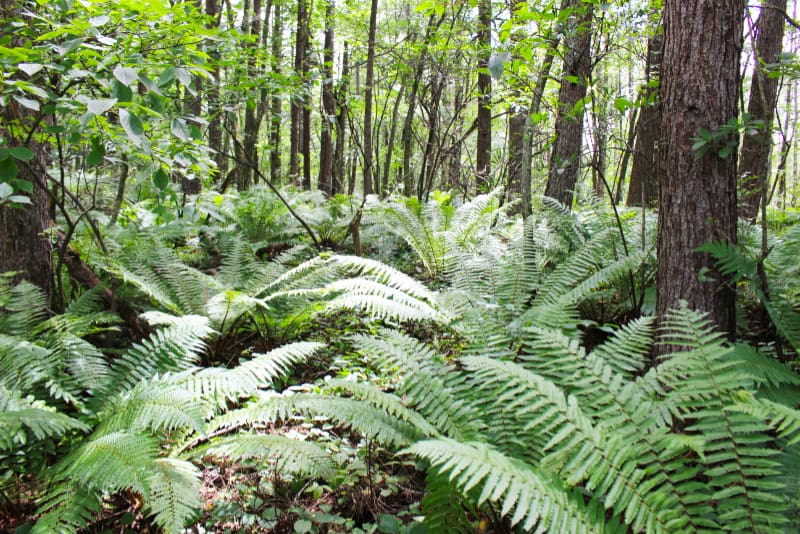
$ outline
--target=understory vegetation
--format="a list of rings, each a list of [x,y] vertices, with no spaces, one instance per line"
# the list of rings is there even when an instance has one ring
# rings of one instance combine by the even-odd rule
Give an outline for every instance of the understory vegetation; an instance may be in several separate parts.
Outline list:
[[[789,212],[770,234],[763,258],[760,229],[742,223],[739,245],[710,244],[706,247],[737,286],[739,336],[727,340],[704,315],[685,308],[673,310],[664,328],[654,331],[655,215],[644,209],[611,209],[599,202],[571,210],[545,199],[525,221],[494,192],[464,202],[440,192],[426,202],[395,196],[383,201],[282,192],[304,219],[302,226],[270,190],[255,187],[247,192],[190,196],[180,216],[160,212],[147,202],[130,206],[104,228],[102,247],[90,225],[79,226],[59,276],[63,309],[51,310],[43,290],[4,274],[0,286],[0,527],[17,532],[163,531],[168,532],[682,532],[715,531],[784,532],[800,529],[800,376],[797,372],[800,331],[797,265],[800,229]],[[100,275],[103,283],[87,290],[74,275],[76,263]],[[654,358],[655,342],[678,347],[667,358]],[[364,247],[360,257],[351,249],[354,229]]]

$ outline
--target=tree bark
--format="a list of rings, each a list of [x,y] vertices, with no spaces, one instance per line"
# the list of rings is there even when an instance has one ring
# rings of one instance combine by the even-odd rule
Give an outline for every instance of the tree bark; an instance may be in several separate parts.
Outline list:
[[[738,209],[738,216],[752,220],[756,219],[762,196],[762,191],[769,178],[772,147],[772,124],[777,102],[779,78],[769,76],[766,65],[778,63],[782,49],[785,24],[784,14],[787,6],[786,0],[763,0],[763,6],[753,32],[753,37],[757,66],[754,70],[747,112],[751,121],[760,121],[764,126],[754,135],[744,135],[738,172],[740,191]]]
[[[336,129],[336,139],[334,157],[332,185],[332,193],[336,194],[344,192],[345,176],[345,156],[347,125],[347,101],[349,89],[349,47],[345,42],[342,60],[342,74],[335,94],[336,106],[336,117],[335,121]]]
[[[269,135],[270,153],[270,179],[273,184],[280,184],[282,167],[280,145],[281,141],[282,103],[281,97],[277,91],[273,91],[270,107],[270,131]],[[281,71],[281,58],[283,22],[280,4],[274,3],[273,24],[271,39],[272,67],[273,74],[279,75]]]
[[[371,4],[369,24],[368,51],[366,70],[364,124],[364,140],[363,145],[364,149],[363,188],[364,195],[372,194],[374,190],[372,165],[373,164],[372,114],[375,52],[378,0],[371,0]]]
[[[658,155],[659,204],[657,290],[657,322],[663,323],[666,312],[685,303],[692,309],[707,312],[723,331],[732,334],[735,326],[734,317],[735,291],[728,281],[719,276],[710,255],[695,251],[700,245],[717,241],[736,243],[736,149],[731,149],[725,158],[721,158],[714,146],[700,157],[691,147],[702,128],[718,133],[720,126],[737,117],[740,88],[739,60],[742,47],[744,0],[666,0],[664,6],[664,43],[661,78],[662,119]],[[734,133],[719,140],[735,148],[739,136]],[[656,350],[662,354],[670,353],[674,347],[663,345]]]
[[[19,273],[18,278],[25,279],[40,287],[52,302],[54,293],[52,255],[52,244],[46,233],[50,225],[49,200],[46,188],[46,174],[47,162],[45,146],[37,142],[30,129],[38,127],[38,122],[30,110],[21,106],[16,100],[9,98],[0,109],[0,137],[5,147],[27,147],[35,156],[28,162],[13,160],[17,167],[16,181],[24,180],[32,184],[31,204],[13,208],[10,204],[0,205],[0,273],[15,271]],[[15,19],[22,4],[10,0],[0,0],[0,17],[5,21]],[[3,34],[10,37],[11,47],[22,46],[23,39],[17,36],[14,29],[3,27]]]
[[[491,25],[492,21],[491,6],[491,0],[481,0],[478,6],[478,22],[479,26],[478,37],[479,54],[478,67],[478,100],[477,123],[476,185],[479,192],[483,191],[488,187],[491,170],[491,159],[492,137],[491,127],[492,103],[492,87],[491,76],[488,72],[488,64],[491,53]]]
[[[583,105],[576,110],[576,105],[585,98],[591,67],[591,44],[593,4],[589,3],[584,4],[577,0],[571,0],[569,6],[575,9],[574,14],[570,16],[569,26],[565,39],[566,51],[558,101],[558,114],[555,127],[555,138],[552,149],[548,179],[545,191],[546,196],[553,198],[571,208],[580,168],[583,128]]]
[[[335,126],[336,102],[333,83],[333,60],[334,38],[333,18],[335,7],[335,0],[329,0],[325,17],[325,28],[323,54],[323,63],[321,71],[322,77],[322,112],[320,146],[320,154],[318,188],[328,196],[332,195],[333,169],[333,139],[332,132]]]
[[[305,71],[307,51],[309,38],[308,33],[309,29],[308,25],[307,0],[299,0],[297,4],[297,19],[295,39],[295,49],[294,66],[295,74],[298,78],[301,88],[291,97],[290,118],[290,158],[289,173],[292,180],[297,180],[300,174],[300,168],[299,159],[302,148],[303,113],[306,97],[306,75]]]
[[[659,80],[663,42],[663,31],[659,28],[648,44],[648,50],[646,64],[646,84],[641,88],[639,100],[641,109],[636,126],[632,169],[626,204],[628,206],[641,206],[652,207],[657,199],[657,184],[656,171],[658,163],[657,152],[661,119],[661,105],[658,99],[658,87],[653,85]],[[621,175],[620,180],[625,178]]]
[[[257,140],[260,124],[257,113],[256,91],[252,91],[246,100],[242,151],[245,159],[245,164],[239,172],[237,184],[239,191],[247,190],[254,181],[255,170],[258,166]],[[259,46],[261,31],[261,0],[252,0],[252,10],[244,13],[245,20],[243,30],[254,40],[249,46],[250,50],[247,68],[248,75],[253,79],[258,76],[258,65],[256,61],[257,55],[256,51]]]

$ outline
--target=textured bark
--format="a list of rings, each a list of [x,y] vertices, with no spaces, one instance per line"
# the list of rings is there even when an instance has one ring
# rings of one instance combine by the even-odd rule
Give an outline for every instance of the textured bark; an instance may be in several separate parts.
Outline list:
[[[651,82],[658,80],[661,67],[661,58],[663,43],[663,32],[659,30],[648,45],[648,50],[646,68],[646,82],[640,93],[640,102],[644,103],[641,109],[636,127],[632,170],[626,205],[631,206],[642,206],[643,199],[646,207],[652,207],[657,199],[657,180],[656,176],[657,162],[657,150],[661,117],[661,105],[658,99],[658,87],[653,87]]]
[[[349,46],[345,43],[342,61],[342,75],[336,91],[336,142],[335,146],[334,159],[332,189],[332,194],[342,193],[344,190],[345,178],[345,156],[347,124],[347,101],[349,89]]]
[[[335,7],[334,0],[329,0],[325,18],[325,29],[323,53],[323,64],[321,69],[322,79],[321,97],[322,103],[322,110],[318,188],[328,196],[332,195],[333,167],[333,132],[336,110],[336,102],[333,84],[333,59],[334,37],[333,18]]]
[[[754,28],[755,49],[758,66],[754,71],[747,112],[753,121],[763,121],[763,128],[755,135],[744,136],[738,173],[739,177],[739,196],[738,213],[740,217],[755,220],[762,197],[762,193],[769,178],[772,147],[772,125],[778,94],[779,78],[769,77],[765,67],[778,62],[782,49],[785,22],[784,15],[787,5],[786,0],[763,0],[764,6]]]
[[[255,180],[256,175],[255,171],[258,167],[257,139],[260,122],[257,112],[257,105],[254,94],[251,94],[249,100],[246,104],[243,138],[243,155],[245,159],[245,163],[238,176],[238,189],[242,191],[247,190]],[[249,77],[256,78],[258,74],[258,66],[256,62],[256,50],[259,45],[259,39],[261,32],[261,0],[252,0],[252,11],[245,12],[245,21],[243,30],[251,36],[253,40],[249,47],[251,51],[247,65]]]
[[[389,189],[389,184],[393,155],[393,149],[397,132],[397,128],[399,116],[400,105],[404,97],[405,87],[401,87],[399,92],[395,99],[392,114],[392,119],[390,124],[386,147],[386,154],[384,162],[383,181],[381,189],[381,195],[383,199],[388,195]]]
[[[269,138],[270,142],[270,178],[273,184],[280,184],[281,174],[281,156],[280,145],[281,141],[282,101],[278,92],[276,90],[271,97],[270,110]],[[281,60],[283,21],[280,4],[274,4],[272,36],[271,34],[272,70],[278,76],[281,71]]]
[[[508,162],[507,199],[512,200],[521,196],[522,184],[526,178],[524,174],[525,168],[523,162],[525,155],[525,130],[529,119],[530,113],[527,108],[521,108],[510,116],[508,124]]]
[[[692,148],[696,136],[702,127],[713,132],[739,114],[737,106],[740,90],[739,58],[742,47],[744,0],[666,0],[664,7],[664,48],[661,76],[662,117],[658,156],[659,208],[657,290],[657,320],[661,324],[668,310],[679,307],[683,301],[692,309],[707,312],[722,330],[732,334],[734,329],[734,288],[719,276],[710,255],[696,252],[698,246],[715,241],[736,243],[736,149],[722,160],[715,149],[698,158]],[[673,348],[660,345],[659,352],[668,354]],[[735,143],[739,137],[734,135],[722,141]]]
[[[6,147],[25,146],[34,152],[34,158],[28,163],[17,161],[17,179],[27,180],[33,184],[33,192],[29,196],[32,204],[17,208],[6,205],[0,206],[0,273],[15,271],[20,273],[17,278],[23,278],[40,287],[52,299],[53,289],[52,244],[44,234],[49,226],[49,201],[45,185],[46,154],[44,146],[36,142],[33,136],[29,136],[30,129],[36,127],[36,121],[29,110],[20,106],[16,100],[9,98],[0,109],[0,137]],[[0,18],[10,21],[22,5],[10,0],[0,0]],[[21,42],[10,28],[1,27],[3,35],[11,37],[11,46],[20,46]]]
[[[373,150],[372,127],[372,116],[375,50],[375,44],[377,20],[378,0],[371,0],[371,6],[369,23],[368,52],[366,70],[364,124],[364,138],[363,146],[364,148],[363,189],[365,196],[374,192],[373,176]]]
[[[544,195],[555,199],[567,206],[571,206],[580,168],[583,127],[583,107],[575,112],[575,105],[585,97],[591,68],[591,24],[593,13],[593,3],[582,3],[578,0],[571,0],[570,5],[576,10],[571,17],[565,40],[566,51],[558,101],[558,114],[555,127],[555,138],[552,149],[548,179]]]
[[[307,51],[309,39],[309,32],[307,8],[307,0],[299,0],[297,4],[297,21],[295,37],[295,47],[294,68],[296,76],[300,79],[301,89],[291,98],[290,117],[290,155],[289,174],[294,181],[299,177],[300,172],[299,157],[302,149],[303,109],[306,100],[305,87],[305,72]]]
[[[491,52],[491,0],[481,0],[478,6],[478,22],[479,26],[478,39],[480,50],[480,56],[478,62],[478,90],[479,96],[478,100],[477,123],[476,184],[479,192],[487,188],[491,171],[491,153],[492,143],[491,120],[492,88],[491,75],[487,72],[489,59]]]
[[[217,179],[226,175],[227,171],[227,158],[225,157],[223,143],[222,113],[219,100],[220,96],[218,81],[220,77],[221,70],[215,62],[214,81],[206,84],[207,89],[206,93],[207,97],[208,111],[210,118],[208,132],[208,142],[218,171]],[[205,0],[205,11],[210,19],[208,26],[219,25],[220,15],[218,0]],[[208,52],[214,60],[219,59],[219,52],[213,49]]]

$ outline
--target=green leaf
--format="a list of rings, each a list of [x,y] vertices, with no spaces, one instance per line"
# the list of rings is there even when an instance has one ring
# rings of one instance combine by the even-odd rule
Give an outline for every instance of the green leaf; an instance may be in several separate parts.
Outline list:
[[[132,90],[126,85],[116,80],[114,80],[111,85],[111,89],[110,93],[112,97],[116,98],[118,102],[132,102]]]
[[[89,24],[95,27],[99,27],[105,25],[110,21],[110,17],[107,15],[102,15],[94,17],[89,19]]]
[[[303,534],[308,533],[312,531],[313,525],[309,520],[301,519],[294,522],[294,530],[296,533]]]
[[[0,182],[0,199],[6,199],[12,195],[14,191],[13,187],[6,182]]]
[[[18,171],[18,167],[14,159],[8,157],[7,159],[0,161],[0,180],[5,181],[10,181],[14,179],[17,175]]]
[[[635,107],[635,103],[623,97],[619,97],[614,100],[614,106],[620,113],[624,113],[627,109]]]
[[[129,87],[134,83],[138,81],[138,74],[135,69],[128,67],[117,66],[113,71],[113,75],[123,84]]]
[[[99,140],[93,140],[92,147],[88,155],[87,156],[86,163],[88,167],[93,167],[99,164],[103,159],[105,155],[105,148],[103,144]]]
[[[120,118],[120,123],[130,139],[138,146],[142,146],[145,142],[143,125],[139,118],[134,114],[125,109],[121,109],[119,114]]]
[[[187,142],[191,140],[191,133],[189,128],[185,120],[177,117],[171,120],[171,131],[173,135],[182,141]]]
[[[495,54],[491,56],[488,62],[488,68],[491,75],[494,79],[501,79],[503,74],[506,61],[511,60],[511,54],[508,52],[500,52],[502,53]]]
[[[26,147],[19,146],[8,149],[8,153],[13,157],[18,160],[26,162],[31,161],[34,157],[33,151]]]
[[[38,101],[31,99],[14,95],[13,98],[20,104],[25,107],[34,111],[40,111],[40,105]]]
[[[152,180],[155,186],[161,190],[165,190],[168,186],[170,180],[168,174],[162,169],[164,168],[159,168],[153,175]]]
[[[116,97],[111,99],[101,99],[91,100],[87,103],[87,107],[90,112],[97,116],[101,115],[113,107],[117,102]]]
[[[43,69],[43,65],[39,64],[25,63],[21,63],[16,66],[30,77],[38,72]]]
[[[172,83],[176,78],[176,69],[173,67],[169,67],[162,73],[157,82],[160,87],[165,87]]]
[[[26,193],[31,194],[33,191],[33,183],[27,180],[18,179],[14,181],[17,189]]]

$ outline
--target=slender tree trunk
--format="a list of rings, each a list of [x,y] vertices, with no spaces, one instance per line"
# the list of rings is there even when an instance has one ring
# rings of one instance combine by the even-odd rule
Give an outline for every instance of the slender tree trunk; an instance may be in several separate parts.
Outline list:
[[[12,271],[19,272],[17,278],[23,278],[42,288],[52,301],[54,293],[52,255],[52,245],[45,231],[50,227],[49,204],[46,175],[47,159],[45,147],[36,141],[36,137],[30,134],[30,129],[38,127],[36,119],[27,108],[23,108],[16,100],[9,98],[0,109],[0,137],[5,148],[25,147],[33,151],[33,158],[27,162],[10,159],[17,167],[16,179],[32,183],[32,192],[29,196],[31,204],[13,208],[10,204],[0,205],[0,273]],[[4,36],[10,37],[12,47],[23,45],[10,27],[4,27],[6,22],[17,19],[22,4],[9,0],[0,0],[0,25]]]
[[[254,94],[250,94],[245,107],[245,118],[242,144],[245,163],[240,170],[238,178],[238,187],[240,191],[247,190],[254,181],[258,164],[257,144],[258,132],[260,124],[257,118],[257,102]],[[253,39],[250,50],[247,68],[250,78],[257,78],[259,66],[256,60],[257,55],[256,51],[259,46],[261,31],[261,0],[253,0],[252,10],[244,13],[245,20],[244,29]]]
[[[431,101],[428,110],[429,119],[428,124],[428,135],[423,155],[418,184],[417,198],[421,201],[426,199],[431,189],[436,168],[433,164],[432,157],[437,140],[439,131],[439,107],[443,86],[441,73],[437,72],[431,84]]]
[[[400,105],[404,97],[405,87],[403,86],[398,93],[394,103],[391,123],[389,127],[389,133],[387,141],[387,149],[384,163],[383,182],[381,189],[381,194],[384,198],[388,195],[389,185],[389,178],[390,176],[394,145],[396,136]]]
[[[364,166],[363,170],[364,176],[363,189],[365,195],[372,194],[374,190],[373,177],[373,150],[372,127],[373,88],[374,78],[375,46],[377,20],[378,0],[371,0],[371,4],[369,24],[368,53],[366,69],[365,99],[364,122]]]
[[[308,33],[309,29],[308,24],[307,4],[308,0],[299,0],[297,4],[297,19],[295,39],[295,49],[294,66],[295,74],[299,78],[301,87],[291,99],[290,118],[290,158],[289,173],[292,180],[298,180],[300,173],[300,166],[299,159],[303,142],[303,108],[306,103],[306,80],[305,71],[307,51],[309,39]]]
[[[223,144],[222,112],[219,101],[220,97],[219,84],[221,69],[216,62],[219,58],[219,52],[213,48],[208,51],[214,62],[214,81],[206,84],[207,91],[208,114],[210,118],[208,130],[208,141],[218,172],[217,177],[224,177],[227,173],[227,164],[228,160],[225,156]],[[205,0],[205,11],[209,18],[209,27],[215,24],[219,24],[220,9],[217,0]]]
[[[641,88],[639,100],[641,107],[636,127],[632,170],[626,203],[629,206],[641,206],[644,200],[644,207],[651,207],[657,199],[657,178],[658,158],[657,151],[661,122],[661,104],[658,98],[658,87],[653,85],[659,78],[661,67],[663,40],[663,32],[660,28],[649,42],[648,47],[645,85]],[[624,175],[619,177],[624,180]]]
[[[270,111],[269,137],[270,153],[270,179],[273,184],[279,184],[281,180],[281,147],[282,99],[278,91],[273,91],[271,98]],[[281,72],[283,20],[280,3],[274,3],[273,24],[271,39],[271,53],[272,71],[278,76]]]
[[[755,135],[744,136],[738,172],[740,191],[738,209],[738,216],[755,221],[761,200],[761,193],[769,179],[772,148],[772,124],[777,102],[779,78],[769,76],[766,66],[778,63],[782,49],[785,24],[784,14],[787,6],[786,0],[763,0],[761,12],[753,30],[753,36],[757,66],[754,70],[748,108],[750,120],[763,122],[763,128]]]
[[[728,280],[721,279],[710,255],[695,251],[701,245],[717,241],[736,243],[736,149],[722,159],[714,147],[699,157],[692,147],[699,131],[705,129],[713,132],[738,115],[744,0],[666,0],[664,4],[664,43],[661,76],[662,119],[658,155],[659,205],[657,291],[657,321],[662,324],[667,311],[684,303],[691,309],[707,312],[723,331],[733,334],[735,290]],[[739,136],[732,134],[719,141],[735,146]],[[656,350],[662,354],[671,352],[672,347],[661,345]]]
[[[576,110],[576,105],[585,98],[591,67],[591,44],[593,3],[582,3],[578,0],[571,0],[570,6],[575,8],[574,18],[570,17],[571,23],[565,39],[566,51],[558,101],[559,109],[555,127],[555,138],[552,149],[549,173],[545,195],[555,199],[567,206],[571,206],[580,169],[583,129],[583,106]]]
[[[478,22],[479,26],[478,39],[478,45],[480,49],[480,54],[478,62],[478,91],[479,95],[477,116],[476,183],[478,191],[483,191],[488,187],[491,170],[491,159],[492,137],[491,127],[492,103],[492,88],[491,75],[487,72],[489,58],[491,54],[491,24],[492,20],[491,7],[491,0],[481,0],[478,5]]]
[[[335,7],[335,0],[328,0],[328,4],[325,19],[325,30],[323,56],[323,63],[321,71],[322,77],[322,110],[318,188],[328,196],[332,194],[333,184],[333,143],[332,132],[335,128],[336,100],[334,93],[333,76],[333,59],[334,37],[333,18]]]
[[[336,139],[333,170],[332,193],[336,194],[344,191],[345,177],[345,165],[347,122],[347,103],[349,84],[349,46],[345,43],[342,60],[342,75],[336,91]]]

